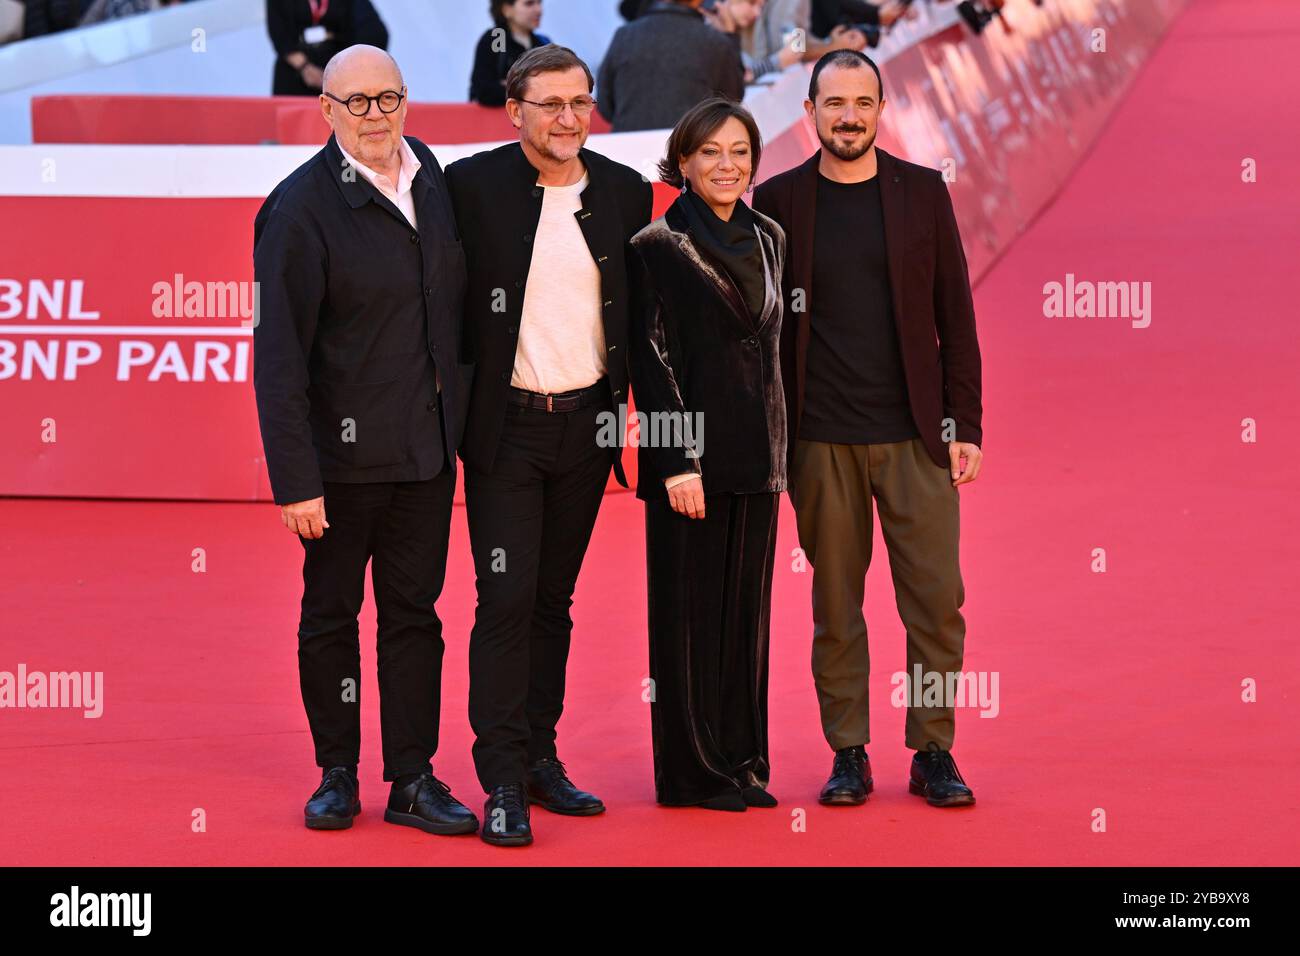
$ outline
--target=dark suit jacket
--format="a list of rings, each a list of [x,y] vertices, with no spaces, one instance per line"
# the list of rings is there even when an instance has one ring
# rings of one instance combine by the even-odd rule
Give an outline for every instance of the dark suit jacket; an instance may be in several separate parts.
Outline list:
[[[765,274],[766,296],[762,314],[755,321],[731,277],[690,236],[688,221],[679,208],[685,197],[633,238],[632,245],[640,261],[634,276],[634,310],[631,364],[636,411],[652,418],[641,424],[637,497],[646,500],[666,497],[664,479],[693,470],[702,475],[705,494],[779,492],[787,487],[786,414],[779,354],[783,310],[781,284],[787,239],[779,224],[755,211]],[[676,439],[684,415],[701,417],[704,426],[690,435],[698,446],[692,450]],[[653,416],[668,414],[679,418],[661,418],[655,428]],[[661,441],[667,433],[675,437],[671,444]]]
[[[543,189],[536,184],[538,174],[517,142],[449,164],[447,176],[468,259],[469,282],[465,321],[467,349],[477,367],[461,458],[478,471],[491,473],[504,422],[535,235],[541,212]],[[584,148],[580,154],[589,178],[577,217],[588,247],[600,273],[608,379],[615,404],[627,402],[628,240],[651,219],[653,196],[651,186],[638,172]],[[626,488],[627,482],[616,448],[611,450],[616,477]]]
[[[435,476],[454,456],[464,423],[473,366],[458,364],[466,266],[442,172],[430,149],[414,138],[405,137],[422,164],[412,184],[418,233],[393,204],[345,161],[333,136],[323,149],[275,188],[257,214],[254,227],[254,266],[261,297],[255,336],[254,378],[260,425],[274,500],[281,505],[322,496],[322,481],[355,482],[423,480]]]
[[[877,147],[878,169],[894,313],[912,414],[928,453],[939,466],[950,467],[942,420],[950,418],[956,423],[952,440],[982,444],[981,364],[967,264],[949,194],[940,172],[901,160]],[[771,178],[756,189],[754,206],[785,227],[791,249],[785,277],[787,316],[782,344],[782,360],[789,413],[790,455],[794,449],[803,404],[807,350],[811,326],[813,255],[819,152],[802,165]],[[796,290],[803,291],[801,310],[792,308]]]

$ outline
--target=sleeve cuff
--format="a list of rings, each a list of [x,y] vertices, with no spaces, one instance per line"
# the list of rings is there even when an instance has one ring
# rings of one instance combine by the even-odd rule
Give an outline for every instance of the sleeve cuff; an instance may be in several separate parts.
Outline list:
[[[664,479],[665,489],[670,489],[675,486],[683,483],[689,480],[702,477],[699,473],[693,472],[687,472]]]

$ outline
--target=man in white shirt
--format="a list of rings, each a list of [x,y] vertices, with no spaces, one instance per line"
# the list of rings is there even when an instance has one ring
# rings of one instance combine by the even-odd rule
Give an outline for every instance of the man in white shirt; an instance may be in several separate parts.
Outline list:
[[[583,148],[594,106],[591,71],[570,50],[550,44],[523,55],[507,76],[507,111],[521,134],[520,141],[449,165],[448,180],[471,274],[466,300],[466,339],[477,366],[463,444],[467,516],[477,575],[478,604],[470,644],[470,709],[476,770],[487,797],[482,839],[509,846],[532,843],[529,803],[566,815],[591,815],[605,810],[600,799],[573,786],[556,754],[556,725],[561,715],[572,621],[568,610],[612,465],[618,481],[627,486],[616,444],[601,441],[602,415],[627,402],[627,240],[650,221],[653,190],[639,173]]]

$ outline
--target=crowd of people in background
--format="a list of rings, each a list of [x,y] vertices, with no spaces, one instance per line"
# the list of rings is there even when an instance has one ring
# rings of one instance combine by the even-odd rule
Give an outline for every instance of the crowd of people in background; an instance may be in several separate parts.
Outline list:
[[[911,4],[902,0],[873,3],[863,0],[622,0],[618,11],[628,22],[616,32],[601,63],[597,90],[599,111],[617,132],[671,127],[686,110],[711,94],[741,100],[745,86],[799,62],[814,62],[828,52],[844,49],[860,51],[879,42],[881,32],[908,14]],[[489,11],[494,25],[481,36],[475,52],[469,99],[482,105],[504,106],[504,79],[511,66],[528,50],[551,41],[539,32],[543,9],[542,0],[492,0]]]
[[[745,87],[798,62],[814,62],[827,52],[840,49],[861,50],[877,44],[883,31],[911,12],[911,0],[654,0],[620,0],[618,10],[627,23],[616,32],[599,68],[598,110],[617,132],[671,127],[688,107],[715,93],[741,100]],[[321,92],[323,67],[338,51],[358,43],[388,49],[388,31],[372,0],[266,0],[267,30],[276,54],[272,82],[272,94],[316,96]],[[540,31],[544,0],[490,0],[487,11],[493,23],[476,43],[467,99],[485,106],[505,106],[505,78],[512,65],[527,51],[552,41]],[[191,0],[0,0],[0,43],[44,35],[179,4]]]

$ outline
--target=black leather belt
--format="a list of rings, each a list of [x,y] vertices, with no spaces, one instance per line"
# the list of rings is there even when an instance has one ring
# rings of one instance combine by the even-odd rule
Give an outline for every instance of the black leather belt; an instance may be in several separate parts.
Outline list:
[[[556,413],[575,411],[598,402],[606,401],[608,397],[607,379],[603,377],[595,383],[585,388],[568,392],[551,394],[537,393],[511,386],[508,397],[510,403],[527,408]]]

